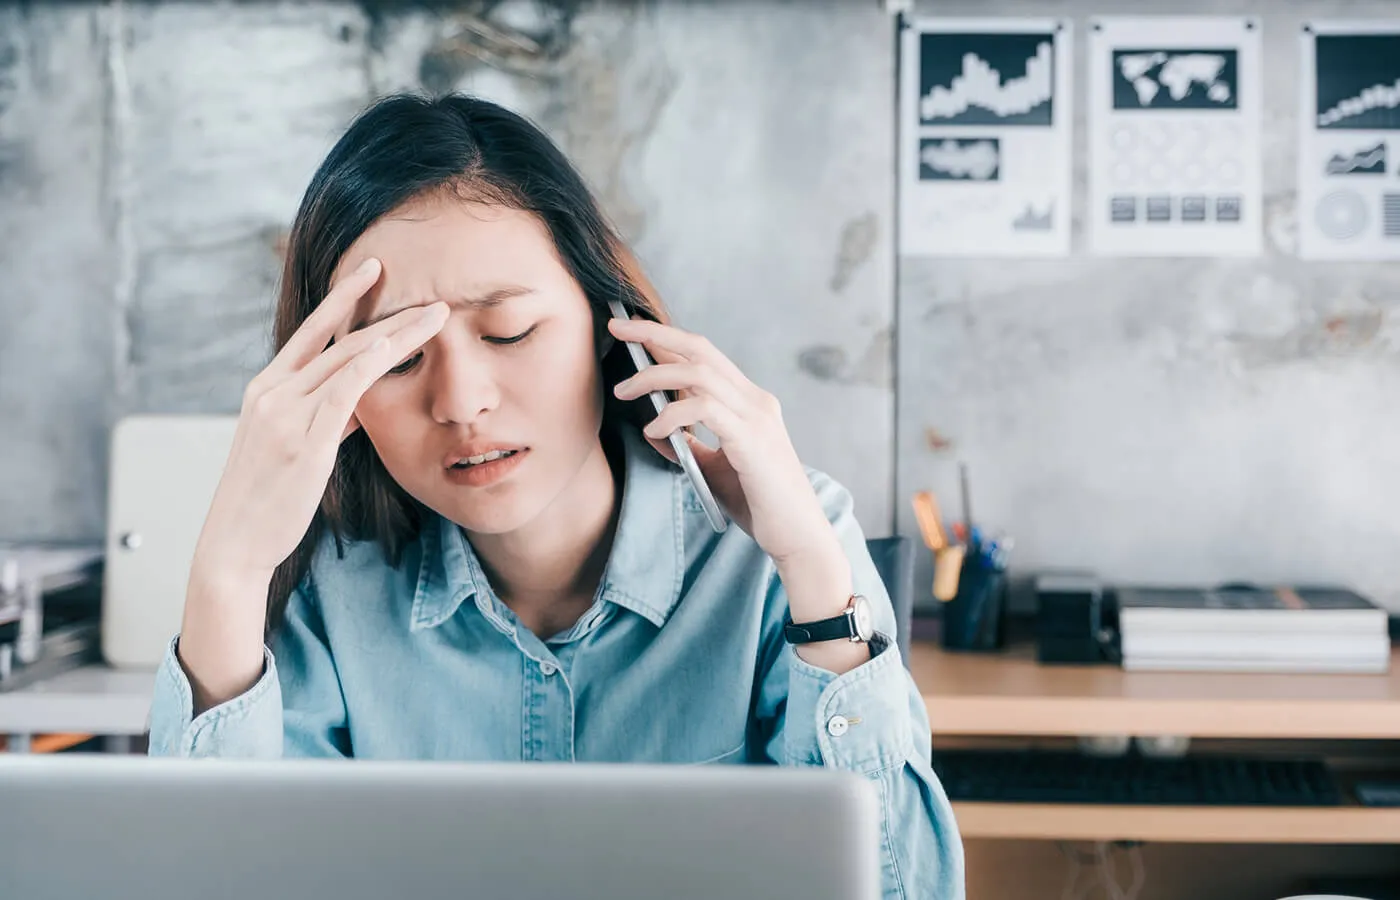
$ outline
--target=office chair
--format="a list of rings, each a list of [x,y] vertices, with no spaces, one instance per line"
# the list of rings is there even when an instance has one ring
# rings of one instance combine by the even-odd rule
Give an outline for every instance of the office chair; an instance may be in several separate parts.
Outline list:
[[[904,663],[908,668],[910,657],[910,632],[912,625],[912,618],[914,591],[914,546],[911,538],[897,535],[888,537],[868,539],[867,546],[876,568],[888,592],[894,611],[897,630],[897,645]]]

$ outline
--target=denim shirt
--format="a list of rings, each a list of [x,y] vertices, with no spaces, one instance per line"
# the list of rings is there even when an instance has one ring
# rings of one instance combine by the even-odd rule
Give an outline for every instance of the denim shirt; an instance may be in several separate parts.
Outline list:
[[[290,597],[284,625],[271,638],[261,679],[244,694],[192,718],[192,690],[171,644],[159,670],[151,714],[150,751],[153,755],[243,757],[293,756],[524,761],[769,764],[830,767],[859,773],[876,783],[882,809],[881,842],[885,898],[963,898],[963,849],[949,803],[930,766],[931,738],[926,709],[893,641],[895,616],[843,486],[811,469],[808,475],[849,557],[856,590],[871,601],[878,631],[871,660],[840,676],[802,661],[781,635],[788,604],[771,559],[738,527],[713,533],[687,479],[629,427],[623,429],[625,475],[618,528],[594,604],[571,628],[544,641],[523,625],[493,591],[461,529],[433,514],[394,569],[374,542],[347,543],[342,558],[329,537],[319,547],[308,575]]]

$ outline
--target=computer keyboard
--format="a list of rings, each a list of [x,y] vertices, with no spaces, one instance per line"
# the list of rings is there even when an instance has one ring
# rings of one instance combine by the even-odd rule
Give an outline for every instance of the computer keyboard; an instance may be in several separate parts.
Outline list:
[[[1096,757],[1070,752],[1035,750],[935,750],[932,764],[951,800],[1013,802],[1100,804],[1328,806],[1341,804],[1341,794],[1330,770],[1321,761],[1274,759],[1207,755],[1168,759],[1145,757],[1133,752],[1119,757]]]

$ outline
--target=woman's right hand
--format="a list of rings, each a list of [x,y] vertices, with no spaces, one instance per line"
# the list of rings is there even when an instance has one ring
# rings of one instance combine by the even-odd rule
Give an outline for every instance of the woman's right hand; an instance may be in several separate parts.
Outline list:
[[[275,568],[291,555],[309,528],[333,469],[341,442],[360,426],[353,413],[362,395],[382,376],[438,333],[449,317],[446,303],[407,309],[330,344],[339,329],[347,325],[359,301],[379,279],[382,264],[372,258],[338,282],[274,358],[247,386],[230,452],[195,547],[178,653],[194,684],[197,708],[210,706],[249,687],[262,667],[262,633],[268,589]]]
[[[274,569],[293,552],[308,528],[323,495],[343,440],[359,427],[353,413],[361,397],[381,376],[437,334],[447,319],[446,303],[407,309],[328,346],[339,327],[346,325],[362,296],[378,281],[382,265],[372,258],[337,283],[266,368],[247,384],[229,455],[198,542],[195,558],[201,568],[241,578],[270,580]]]

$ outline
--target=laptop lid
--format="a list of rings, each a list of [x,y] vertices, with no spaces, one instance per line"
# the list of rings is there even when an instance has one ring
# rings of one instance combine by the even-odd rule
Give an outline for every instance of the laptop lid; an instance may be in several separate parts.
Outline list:
[[[190,566],[199,535],[231,448],[238,417],[206,415],[137,415],[124,418],[116,424],[111,439],[102,621],[102,653],[109,664],[120,667],[156,668],[181,622]]]
[[[77,756],[0,758],[0,867],[8,896],[36,900],[123,896],[155,900],[244,900],[277,897],[337,900],[504,898],[568,898],[572,900],[741,900],[875,900],[879,895],[878,808],[871,784],[855,775],[819,769],[558,764],[295,760],[258,762]]]

